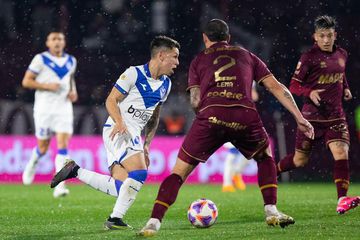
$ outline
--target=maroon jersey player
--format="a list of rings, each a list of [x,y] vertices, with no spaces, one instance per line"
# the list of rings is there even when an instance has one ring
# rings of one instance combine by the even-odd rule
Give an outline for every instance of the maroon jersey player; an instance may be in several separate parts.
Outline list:
[[[284,172],[298,167],[302,167],[308,163],[314,140],[316,140],[323,139],[330,150],[335,161],[333,176],[337,189],[338,201],[337,211],[340,215],[357,206],[360,202],[360,197],[347,197],[347,192],[349,185],[349,165],[348,161],[349,139],[349,133],[342,104],[342,99],[349,101],[352,97],[345,75],[345,69],[347,58],[347,52],[334,44],[336,37],[335,26],[336,24],[335,19],[329,16],[320,16],[315,21],[315,31],[314,35],[315,43],[313,47],[302,55],[298,64],[290,85],[290,91],[296,95],[303,96],[305,100],[302,113],[307,120],[311,122],[315,130],[315,139],[310,139],[301,132],[297,130],[295,153],[288,155],[278,163],[278,172]]]
[[[175,201],[179,190],[184,181],[200,162],[205,162],[209,156],[225,143],[230,142],[249,159],[254,158],[258,164],[258,176],[260,189],[264,200],[267,225],[279,225],[283,227],[294,223],[293,218],[278,211],[276,207],[277,193],[276,165],[271,155],[268,137],[255,106],[251,98],[251,92],[253,80],[265,86],[294,116],[300,129],[310,137],[313,135],[313,129],[310,123],[303,118],[287,88],[278,82],[273,76],[262,61],[250,52],[242,48],[229,45],[230,36],[227,24],[223,20],[213,19],[206,25],[203,35],[203,40],[206,48],[192,61],[189,72],[189,86],[192,105],[196,112],[196,117],[182,145],[175,165],[170,175],[161,184],[150,219],[140,233],[146,236],[154,235],[160,228],[161,223],[166,211]]]

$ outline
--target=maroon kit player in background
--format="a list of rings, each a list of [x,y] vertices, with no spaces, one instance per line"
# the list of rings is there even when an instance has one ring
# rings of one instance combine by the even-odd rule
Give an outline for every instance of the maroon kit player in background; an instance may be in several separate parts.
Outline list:
[[[336,25],[335,19],[329,16],[320,16],[315,21],[315,31],[314,35],[315,43],[313,47],[302,55],[298,64],[290,85],[290,91],[296,95],[303,96],[305,100],[302,112],[305,118],[313,124],[315,131],[315,139],[310,139],[301,132],[297,130],[296,140],[295,153],[288,155],[278,163],[278,173],[283,172],[300,167],[304,166],[308,163],[314,140],[319,140],[323,138],[331,152],[335,161],[334,166],[333,177],[336,185],[338,198],[338,204],[336,210],[340,215],[357,206],[360,202],[360,197],[347,197],[347,193],[349,185],[349,164],[348,159],[349,143],[349,133],[342,104],[342,98],[347,101],[351,99],[352,97],[345,75],[345,67],[347,59],[347,51],[333,44],[336,39],[335,25]]]
[[[266,220],[267,224],[272,226],[279,225],[283,227],[294,223],[293,218],[278,211],[276,207],[277,197],[277,183],[276,166],[270,151],[268,137],[251,97],[252,82],[254,80],[263,85],[292,113],[297,122],[299,129],[311,138],[313,134],[313,127],[300,113],[288,89],[277,81],[262,61],[253,54],[242,48],[229,45],[230,36],[228,26],[223,20],[213,19],[206,25],[203,35],[203,39],[206,49],[199,54],[192,62],[189,71],[189,84],[191,103],[196,112],[196,117],[182,145],[175,165],[171,174],[162,182],[152,212],[151,217],[139,235],[152,236],[160,229],[161,222],[167,209],[175,202],[178,192],[184,181],[200,162],[204,162],[220,147],[226,142],[230,142],[249,159],[253,158],[257,161],[259,186],[264,199]]]

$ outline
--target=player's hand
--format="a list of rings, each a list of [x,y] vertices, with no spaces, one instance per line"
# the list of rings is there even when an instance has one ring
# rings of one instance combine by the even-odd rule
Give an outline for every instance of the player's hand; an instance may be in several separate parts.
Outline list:
[[[68,97],[68,99],[72,102],[76,102],[78,99],[78,95],[76,91],[70,91],[67,97]]]
[[[147,168],[148,168],[150,164],[149,151],[149,146],[145,145],[144,146],[144,153],[145,161]]]
[[[352,99],[352,95],[350,89],[344,89],[344,100],[347,101],[351,100]]]
[[[47,83],[45,84],[44,85],[44,89],[50,91],[55,92],[59,90],[60,88],[60,84],[58,83]]]
[[[115,124],[109,136],[112,141],[117,134],[123,135],[121,134],[125,134],[129,135],[126,125],[121,121],[122,122],[116,123]]]
[[[311,91],[309,96],[312,101],[316,106],[320,106],[321,96],[320,98],[320,93],[325,91],[325,89],[319,89]]]
[[[298,129],[304,133],[308,138],[313,139],[314,139],[314,129],[310,122],[308,122],[305,118],[301,118],[301,119],[297,121]]]

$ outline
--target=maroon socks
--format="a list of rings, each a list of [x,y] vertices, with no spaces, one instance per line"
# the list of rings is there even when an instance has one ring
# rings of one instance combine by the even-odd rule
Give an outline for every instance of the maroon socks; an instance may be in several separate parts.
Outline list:
[[[349,161],[346,159],[342,159],[340,160],[336,160],[334,164],[333,178],[336,185],[338,197],[339,198],[347,195],[347,193],[349,185],[349,181],[350,177],[349,172]]]
[[[269,157],[257,163],[258,167],[258,183],[263,196],[264,204],[266,205],[271,204],[275,205],[277,201],[277,174],[275,162],[273,158]]]

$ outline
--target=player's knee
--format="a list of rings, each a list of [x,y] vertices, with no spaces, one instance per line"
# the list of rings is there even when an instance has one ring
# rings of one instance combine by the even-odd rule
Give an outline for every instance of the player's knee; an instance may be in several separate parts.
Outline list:
[[[332,153],[335,159],[347,159],[348,157],[348,149],[344,147],[339,147],[341,148],[337,148],[332,151]]]
[[[128,178],[131,178],[139,182],[144,183],[147,177],[147,170],[143,169],[141,170],[135,170],[128,173]]]
[[[304,167],[309,161],[309,157],[306,155],[297,156],[295,153],[294,160],[294,165],[297,167]]]

